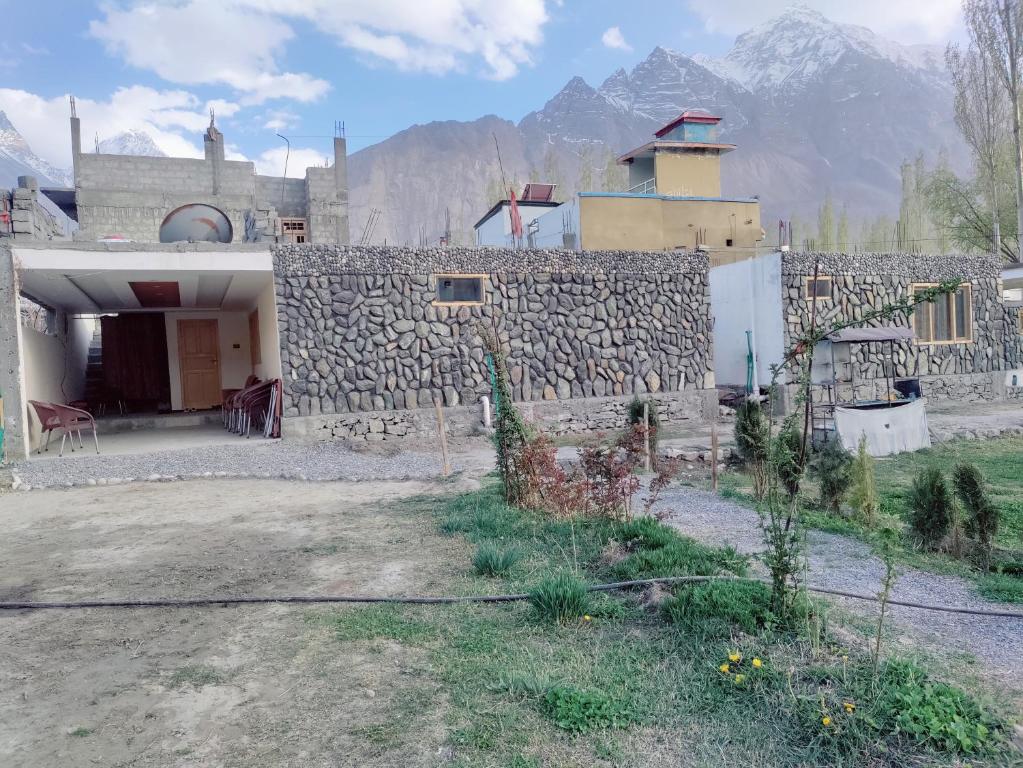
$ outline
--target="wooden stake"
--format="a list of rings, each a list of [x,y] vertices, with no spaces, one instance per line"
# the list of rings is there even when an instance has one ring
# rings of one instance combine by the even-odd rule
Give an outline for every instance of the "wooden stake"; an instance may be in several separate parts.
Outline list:
[[[712,421],[711,438],[711,449],[712,465],[711,469],[712,489],[715,494],[718,490],[718,439],[717,424],[716,419]]]
[[[644,401],[643,408],[644,438],[644,457],[645,471],[649,473],[651,470],[651,458],[650,435],[649,404]]]
[[[450,475],[450,469],[446,436],[445,424],[440,401],[435,399],[435,408],[436,412],[438,429],[441,447],[443,465],[442,474],[446,477]]]

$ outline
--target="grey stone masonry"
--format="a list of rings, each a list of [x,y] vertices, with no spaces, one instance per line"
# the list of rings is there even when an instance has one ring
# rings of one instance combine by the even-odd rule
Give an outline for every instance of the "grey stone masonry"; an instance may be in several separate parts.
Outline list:
[[[1001,295],[1000,262],[991,256],[879,254],[786,253],[782,262],[782,298],[786,348],[809,331],[811,312],[806,292],[806,279],[813,276],[815,263],[819,264],[819,277],[832,277],[831,294],[817,302],[817,323],[823,326],[864,317],[867,313],[908,296],[912,285],[958,280],[971,285],[971,326],[972,337],[966,342],[925,344],[918,341],[899,343],[894,346],[894,377],[920,377],[928,397],[956,399],[990,399],[997,396],[996,373],[1005,369],[1005,311]],[[887,344],[853,344],[854,376],[858,393],[865,394],[883,389]],[[871,324],[909,326],[913,321],[905,316],[886,321],[875,321]]]
[[[8,231],[0,224],[0,237],[9,236],[16,240],[49,240],[66,238],[65,232],[55,217],[39,203],[39,187],[37,179],[31,176],[19,176],[18,186],[9,193],[5,190],[0,190],[0,210],[10,210],[10,223]]]
[[[1005,368],[1009,370],[1023,368],[1023,335],[1020,331],[1023,314],[1023,302],[1017,301],[1009,301],[1004,304],[1005,318],[1004,328],[1005,340]]]
[[[491,390],[490,373],[475,326],[494,327],[505,349],[514,398],[519,401],[556,401],[713,388],[711,333],[707,256],[700,254],[437,248],[430,249],[308,245],[273,245],[286,417],[431,409],[436,399],[447,407],[472,405]],[[437,303],[437,275],[473,275],[482,281],[482,302],[451,305]]]

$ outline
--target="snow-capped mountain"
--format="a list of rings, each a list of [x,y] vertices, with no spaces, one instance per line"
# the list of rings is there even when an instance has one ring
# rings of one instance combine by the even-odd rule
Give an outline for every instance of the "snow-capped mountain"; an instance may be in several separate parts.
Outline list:
[[[96,145],[96,153],[106,154],[165,157],[166,153],[158,147],[150,135],[141,129],[132,129],[100,141]]]
[[[763,222],[795,216],[813,219],[826,191],[854,217],[897,212],[900,189],[900,164],[922,152],[932,158],[944,152],[952,168],[965,168],[969,160],[953,120],[951,92],[940,46],[903,46],[862,27],[835,23],[816,12],[798,5],[738,37],[731,52],[718,59],[657,47],[631,70],[617,69],[597,89],[576,76],[541,108],[525,116],[517,125],[501,120],[500,145],[505,181],[557,181],[562,199],[602,174],[606,159],[650,140],[654,131],[689,107],[701,107],[723,117],[722,136],[739,147],[723,159],[724,193],[761,196]],[[467,242],[474,220],[489,208],[502,173],[491,141],[464,145],[454,137],[467,130],[475,137],[492,117],[469,123],[443,122],[416,127],[352,155],[350,167],[353,233],[358,236],[370,209],[395,210],[397,198],[409,202],[376,231],[374,241],[417,242],[422,234],[435,239],[449,209],[453,226]],[[439,186],[450,193],[442,197],[430,193]],[[395,168],[394,177],[382,169]]]
[[[930,78],[945,79],[943,47],[927,45],[906,46],[883,38],[865,27],[833,22],[818,12],[798,4],[738,37],[732,50],[721,60],[701,56],[701,63],[721,76],[737,81],[751,91],[767,94],[777,90],[792,91],[807,87],[825,77],[846,57],[857,56],[889,63],[899,68]]]
[[[28,143],[15,127],[4,112],[0,110],[0,187],[11,188],[17,185],[17,177],[23,175],[35,176],[41,185],[68,186],[74,185],[70,170],[57,168],[34,153]]]

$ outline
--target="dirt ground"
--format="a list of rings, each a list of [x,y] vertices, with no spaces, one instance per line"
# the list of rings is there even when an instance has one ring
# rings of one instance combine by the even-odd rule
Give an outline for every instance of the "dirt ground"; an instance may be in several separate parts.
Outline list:
[[[424,689],[423,658],[396,644],[377,644],[361,653],[341,653],[323,616],[340,609],[305,606],[244,606],[227,608],[149,609],[16,612],[0,615],[0,766],[19,766],[356,766],[374,758],[377,765],[434,765],[443,761],[443,694]],[[465,544],[441,537],[423,516],[403,513],[401,500],[422,493],[451,492],[454,486],[415,482],[325,483],[220,480],[0,494],[0,599],[57,599],[289,593],[436,594],[467,566]],[[379,715],[403,705],[397,698],[415,702],[416,753],[380,757],[386,746],[371,736]],[[411,691],[404,681],[413,678],[419,688]]]

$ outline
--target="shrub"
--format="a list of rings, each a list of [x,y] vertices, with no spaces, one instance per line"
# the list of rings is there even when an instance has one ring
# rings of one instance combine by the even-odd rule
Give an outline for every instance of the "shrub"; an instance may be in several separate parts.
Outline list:
[[[714,581],[680,587],[676,595],[664,601],[662,609],[667,620],[685,632],[710,636],[728,636],[734,627],[752,635],[774,624],[775,618],[771,610],[771,591],[768,586],[755,582],[725,581]]]
[[[582,616],[587,612],[589,604],[589,594],[584,583],[571,574],[562,572],[546,578],[537,585],[530,593],[530,602],[539,616],[547,620],[564,623]]]
[[[650,430],[651,461],[657,464],[657,453],[660,424],[656,401],[651,398],[643,400],[636,396],[629,402],[627,409],[627,420],[630,425],[642,427],[643,423],[643,406],[647,404]]]
[[[602,692],[596,691],[584,691],[568,685],[554,685],[546,692],[541,701],[541,710],[561,729],[576,732],[585,732],[598,728],[623,728],[637,721],[637,714],[631,702],[613,698]]]
[[[472,560],[474,568],[479,574],[487,576],[495,576],[507,574],[521,558],[521,551],[515,547],[500,548],[494,544],[487,542],[479,547]]]
[[[938,549],[950,531],[953,520],[953,500],[941,471],[933,466],[922,470],[914,479],[908,494],[908,500],[910,508],[910,523],[915,536],[923,546],[933,549]]]
[[[735,436],[737,450],[752,478],[754,496],[758,501],[765,496],[767,484],[767,465],[770,437],[770,424],[758,400],[745,399],[736,411]]]
[[[988,495],[981,472],[973,463],[958,463],[953,472],[953,483],[957,494],[967,513],[965,528],[967,535],[976,541],[980,565],[986,570],[990,567],[992,547],[999,528],[999,511]]]
[[[603,442],[600,435],[584,444],[580,450],[580,466],[584,476],[588,511],[605,517],[630,519],[631,513],[631,500],[639,486],[639,479],[633,474],[639,462],[635,442],[642,432],[642,428],[634,428],[626,433],[612,446]]]
[[[802,453],[802,437],[799,431],[793,425],[781,430],[775,439],[774,445],[775,471],[790,500],[795,498],[798,494],[805,463],[805,457]]]
[[[822,507],[836,513],[840,512],[842,502],[852,480],[852,457],[842,445],[838,437],[834,436],[826,441],[822,447],[816,452],[811,463],[811,468],[820,486],[820,502]]]
[[[538,435],[528,440],[513,458],[521,488],[519,506],[539,510],[556,517],[571,516],[584,512],[587,506],[587,482],[576,473],[568,474],[557,460],[557,448],[547,436]]]
[[[854,511],[861,520],[869,526],[873,526],[877,520],[880,505],[876,482],[874,460],[866,450],[866,440],[865,436],[860,439],[856,456],[853,462],[851,470],[851,487],[849,501]]]

